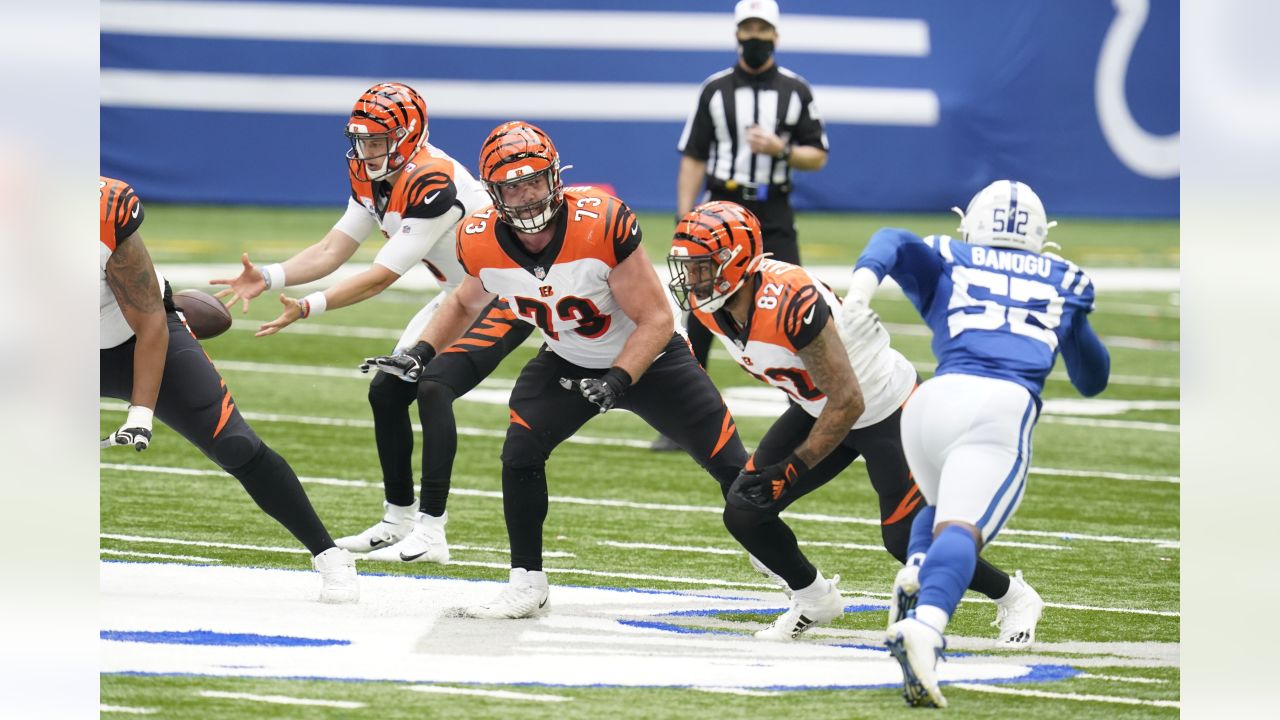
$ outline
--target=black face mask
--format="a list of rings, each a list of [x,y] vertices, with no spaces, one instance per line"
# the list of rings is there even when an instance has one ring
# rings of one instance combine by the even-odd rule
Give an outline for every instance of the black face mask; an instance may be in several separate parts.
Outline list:
[[[775,41],[756,38],[750,38],[739,41],[739,53],[744,63],[753,70],[758,69],[767,63],[774,51]]]

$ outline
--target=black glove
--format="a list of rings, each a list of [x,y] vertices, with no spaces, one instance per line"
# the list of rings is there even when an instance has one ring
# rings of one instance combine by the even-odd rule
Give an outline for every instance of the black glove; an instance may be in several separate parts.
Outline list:
[[[626,371],[617,367],[612,367],[600,378],[585,378],[578,381],[578,388],[584,398],[600,407],[599,413],[603,413],[613,408],[632,383],[632,379]]]
[[[416,345],[402,353],[390,356],[379,356],[365,359],[359,367],[361,371],[366,373],[372,368],[398,377],[407,382],[417,382],[424,368],[437,355],[434,347],[425,341],[419,341]]]
[[[767,509],[776,503],[795,482],[801,474],[808,471],[809,467],[793,452],[784,461],[755,470],[744,469],[733,482],[728,493],[728,501],[736,506],[751,509]]]
[[[149,408],[138,405],[130,405],[127,418],[120,428],[103,439],[100,444],[101,449],[116,446],[133,446],[136,451],[140,452],[148,448],[152,435],[152,429],[153,411]]]

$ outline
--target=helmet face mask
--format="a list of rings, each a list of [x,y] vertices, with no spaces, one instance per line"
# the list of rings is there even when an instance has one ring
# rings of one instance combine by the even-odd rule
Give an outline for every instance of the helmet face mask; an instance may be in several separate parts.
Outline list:
[[[344,132],[350,144],[346,155],[353,177],[363,182],[382,180],[401,170],[418,148],[426,142],[428,136],[426,106],[420,95],[409,86],[398,83],[381,83],[370,88],[356,101]]]
[[[1049,231],[1057,222],[1048,222],[1042,202],[1033,190],[1025,183],[1002,179],[989,185],[974,196],[965,211],[953,208],[962,217],[960,229],[961,239],[971,244],[1024,250],[1041,253]]]
[[[538,233],[549,226],[564,203],[564,189],[560,174],[561,165],[558,153],[549,137],[537,127],[520,121],[510,121],[494,129],[482,147],[480,161],[480,180],[493,202],[501,221],[524,233]]]
[[[718,311],[744,284],[748,275],[756,269],[762,259],[762,237],[758,220],[745,208],[729,202],[711,202],[700,206],[681,219],[677,227],[668,261],[671,278],[668,287],[680,309],[712,313]]]

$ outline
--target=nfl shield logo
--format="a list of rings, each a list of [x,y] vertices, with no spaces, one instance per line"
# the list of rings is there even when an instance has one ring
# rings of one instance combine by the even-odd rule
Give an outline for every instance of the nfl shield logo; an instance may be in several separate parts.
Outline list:
[[[535,277],[540,280],[545,279],[546,275],[546,270],[541,266],[535,266],[534,271]]]

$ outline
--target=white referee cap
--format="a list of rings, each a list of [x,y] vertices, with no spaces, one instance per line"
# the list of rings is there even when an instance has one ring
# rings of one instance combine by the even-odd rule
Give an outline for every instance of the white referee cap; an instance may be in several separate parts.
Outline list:
[[[735,7],[735,24],[740,24],[746,20],[755,18],[762,20],[777,29],[779,24],[780,13],[778,3],[774,0],[740,0]]]

